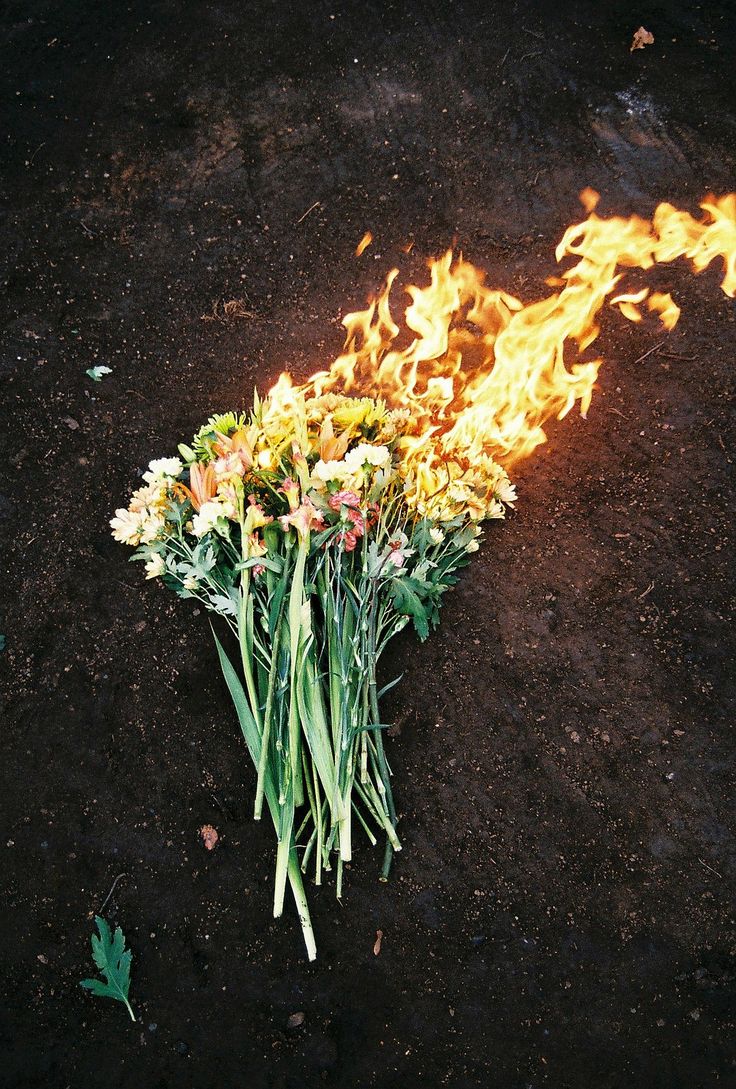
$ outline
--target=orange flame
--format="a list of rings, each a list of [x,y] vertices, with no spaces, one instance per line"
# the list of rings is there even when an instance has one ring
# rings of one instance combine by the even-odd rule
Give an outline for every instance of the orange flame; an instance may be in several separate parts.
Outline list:
[[[508,466],[546,441],[544,426],[551,417],[563,418],[578,401],[583,417],[588,411],[601,359],[582,358],[599,334],[598,314],[621,280],[620,267],[644,269],[685,256],[699,272],[720,256],[726,265],[722,288],[729,297],[736,293],[736,194],[708,198],[700,205],[705,214],[700,220],[664,202],[657,207],[651,222],[637,216],[602,218],[595,213],[599,195],[586,189],[580,196],[589,214],[584,221],[567,228],[555,252],[558,262],[575,257],[577,262],[550,282],[561,290],[530,304],[484,284],[484,274],[461,256],[455,260],[451,251],[429,262],[430,284],[423,288],[409,286],[405,325],[414,337],[406,347],[397,346],[401,331],[391,315],[389,298],[398,270],[391,270],[379,295],[364,310],[348,314],[343,320],[347,333],[344,350],[328,369],[315,374],[301,389],[316,396],[331,391],[382,398],[392,406],[410,409],[410,436],[404,440],[404,454],[420,473],[453,461],[490,456]],[[609,300],[629,320],[640,321],[643,302],[671,330],[681,313],[669,295],[644,289],[618,293]],[[285,374],[271,392],[273,398],[288,398],[291,382]]]
[[[366,231],[355,249],[355,255],[360,256],[373,241],[373,237],[371,231]]]

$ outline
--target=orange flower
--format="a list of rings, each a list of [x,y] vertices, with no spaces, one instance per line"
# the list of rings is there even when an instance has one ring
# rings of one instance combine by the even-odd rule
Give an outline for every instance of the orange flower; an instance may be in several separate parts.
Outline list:
[[[199,512],[202,506],[216,495],[217,485],[213,465],[204,466],[194,461],[190,468],[190,487],[180,483],[175,484],[175,490],[181,493],[190,500],[195,510]]]
[[[339,437],[335,438],[331,417],[327,417],[323,422],[320,433],[320,459],[325,462],[341,460],[347,449],[349,438],[346,432]]]
[[[250,470],[253,465],[253,448],[244,429],[239,428],[229,436],[219,434],[214,446],[215,451],[226,463],[226,471],[230,472],[234,471],[243,474]]]

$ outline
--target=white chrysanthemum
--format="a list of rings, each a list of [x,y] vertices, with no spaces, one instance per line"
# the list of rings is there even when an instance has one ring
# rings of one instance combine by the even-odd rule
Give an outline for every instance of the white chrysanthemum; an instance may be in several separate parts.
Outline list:
[[[429,537],[434,544],[441,544],[445,539],[445,534],[438,526],[432,526],[429,531]]]
[[[134,512],[143,512],[146,508],[153,509],[159,506],[165,505],[167,501],[167,489],[164,481],[162,480],[151,484],[147,484],[136,490],[133,494],[129,505],[129,509]]]
[[[159,577],[165,572],[165,564],[163,556],[157,553],[145,563],[146,579],[150,579]]]
[[[492,499],[488,505],[485,516],[488,519],[505,518],[506,511],[502,503],[495,499]]]
[[[367,463],[380,469],[390,463],[391,457],[389,449],[385,445],[377,446],[365,443],[361,443],[346,454],[344,460],[350,471],[354,472],[362,468]]]
[[[215,501],[208,501],[201,506],[200,511],[193,516],[192,523],[192,532],[196,537],[200,538],[215,528],[218,519],[225,516],[222,503]]]
[[[237,520],[238,514],[235,504],[229,497],[223,496],[219,496],[218,501],[220,508],[220,515],[230,520]]]
[[[192,592],[196,592],[199,588],[199,582],[197,578],[191,575],[187,575],[184,579],[182,583],[183,587],[187,590]]]
[[[115,515],[110,521],[114,539],[120,543],[134,546],[139,544],[141,539],[141,526],[142,520],[140,512],[133,512],[124,508],[115,510]]]
[[[479,550],[479,544],[477,540],[471,540],[467,545],[465,550],[469,553],[473,553]]]
[[[515,485],[511,484],[508,478],[504,475],[496,483],[493,490],[495,498],[506,505],[511,506],[517,501],[517,495]]]
[[[152,460],[149,464],[149,468],[143,475],[143,480],[150,484],[161,481],[165,478],[176,478],[183,472],[183,465],[181,461],[178,457],[170,457]]]
[[[313,468],[310,480],[318,488],[322,490],[327,483],[334,482],[343,485],[343,489],[358,491],[362,488],[364,481],[363,471],[361,467],[356,468],[348,465],[346,460],[337,461],[333,460],[326,462],[320,459]]]
[[[150,544],[156,539],[163,528],[165,524],[165,517],[162,511],[147,509],[140,513],[142,518],[141,529],[141,541],[145,544]]]

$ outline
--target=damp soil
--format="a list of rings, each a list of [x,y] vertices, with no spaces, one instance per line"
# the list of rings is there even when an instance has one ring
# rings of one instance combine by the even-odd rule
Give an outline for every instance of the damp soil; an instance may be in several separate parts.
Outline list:
[[[142,578],[106,525],[150,458],[170,453],[211,411],[242,405],[286,368],[303,377],[340,351],[340,316],[359,306],[395,261],[407,283],[453,240],[502,287],[528,301],[541,294],[563,226],[581,216],[576,194],[586,184],[601,191],[603,211],[649,214],[661,198],[694,210],[704,193],[735,188],[734,12],[731,3],[263,3],[10,3],[3,6],[2,352],[4,407],[0,523],[5,541],[2,586],[3,775],[2,1082],[13,1089],[114,1086],[126,1089],[368,1087],[705,1089],[734,1083],[733,598],[734,310],[714,269],[695,279],[681,262],[648,278],[674,294],[684,313],[672,334],[604,314],[599,349],[606,361],[587,422],[574,411],[517,472],[518,512],[488,529],[484,545],[445,606],[441,628],[423,645],[403,635],[381,663],[384,679],[403,676],[385,704],[403,845],[389,884],[378,883],[380,854],[359,843],[340,904],[330,884],[310,892],[320,959],[308,965],[293,912],[271,920],[272,834],[250,819],[254,780],[217,666],[207,618]],[[121,1006],[83,993],[93,914],[103,909],[132,945],[134,1025]],[[656,36],[652,47],[628,52],[639,24]],[[220,834],[210,853],[197,834],[208,823]],[[367,228],[376,239],[358,260],[352,251]],[[84,372],[97,364],[113,368],[97,385]]]

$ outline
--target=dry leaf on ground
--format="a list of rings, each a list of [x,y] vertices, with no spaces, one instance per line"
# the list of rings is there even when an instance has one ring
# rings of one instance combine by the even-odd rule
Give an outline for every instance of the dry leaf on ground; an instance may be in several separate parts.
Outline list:
[[[200,830],[200,835],[204,844],[205,848],[209,851],[213,850],[219,838],[219,835],[216,829],[210,825],[205,825]]]
[[[637,49],[642,49],[646,46],[654,43],[654,35],[643,27],[639,27],[634,33],[630,51],[633,51]]]

